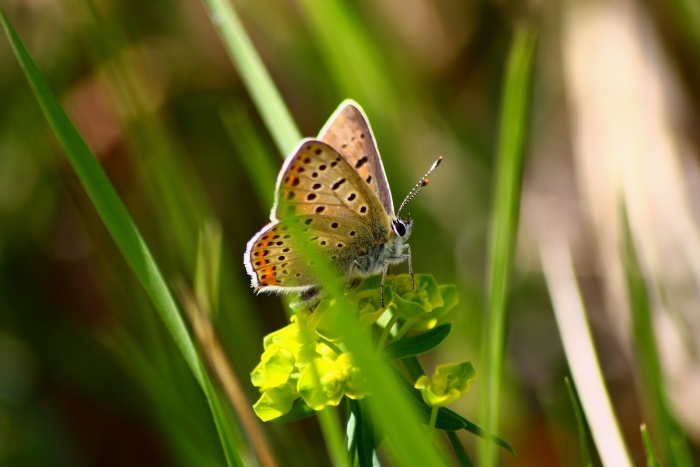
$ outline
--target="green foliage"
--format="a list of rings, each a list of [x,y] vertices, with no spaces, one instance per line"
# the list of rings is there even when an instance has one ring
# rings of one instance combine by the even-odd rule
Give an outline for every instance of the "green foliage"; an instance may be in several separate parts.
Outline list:
[[[385,348],[383,352],[386,358],[391,359],[399,359],[422,354],[434,349],[444,341],[450,334],[452,327],[450,323],[446,323],[431,330],[420,334],[395,341]]]
[[[224,413],[217,395],[203,367],[169,290],[156,263],[140,233],[96,159],[57,100],[31,57],[8,21],[4,11],[0,10],[0,19],[18,60],[22,66],[26,77],[48,121],[90,198],[125,258],[140,281],[169,330],[209,401],[226,458],[230,466],[243,465],[232,429],[232,420]]]

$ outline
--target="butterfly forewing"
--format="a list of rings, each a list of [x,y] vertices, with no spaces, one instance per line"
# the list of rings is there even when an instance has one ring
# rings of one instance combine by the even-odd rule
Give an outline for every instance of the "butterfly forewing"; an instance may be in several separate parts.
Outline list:
[[[278,180],[276,205],[273,211],[273,220],[281,220],[294,216],[312,214],[328,217],[361,219],[368,223],[383,222],[389,227],[389,221],[380,202],[376,196],[335,149],[320,141],[308,140],[301,145],[296,153],[285,165]]]
[[[319,134],[319,139],[336,149],[378,197],[388,217],[394,215],[393,202],[384,170],[369,122],[358,104],[350,100],[346,100],[340,106]]]

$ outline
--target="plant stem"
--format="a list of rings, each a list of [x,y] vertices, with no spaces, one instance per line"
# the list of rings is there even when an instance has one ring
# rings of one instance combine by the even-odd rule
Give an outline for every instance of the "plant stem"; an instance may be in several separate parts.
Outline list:
[[[433,406],[431,412],[428,429],[428,440],[432,442],[438,411],[439,407],[435,406]]]
[[[341,355],[343,352],[340,348],[331,342],[324,338],[319,336],[319,340],[333,350],[337,355]]]
[[[348,466],[348,455],[345,449],[342,432],[340,428],[340,421],[335,407],[328,406],[318,412],[318,416],[321,429],[330,456],[334,466]]]
[[[386,341],[391,330],[396,323],[398,321],[399,317],[398,313],[394,313],[391,319],[384,329],[380,338],[377,348],[377,352],[381,352],[384,347]]]
[[[416,323],[417,319],[413,318],[406,321],[397,332],[396,337],[395,335],[394,339],[397,340],[403,337],[414,324]]]

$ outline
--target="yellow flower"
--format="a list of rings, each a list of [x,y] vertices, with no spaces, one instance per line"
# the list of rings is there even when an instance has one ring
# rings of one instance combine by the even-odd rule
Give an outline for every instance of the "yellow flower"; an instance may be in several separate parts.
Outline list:
[[[253,408],[257,416],[264,421],[268,421],[288,413],[291,409],[295,400],[300,396],[294,389],[294,385],[289,382],[280,388],[271,388],[264,390],[259,400],[254,404]]]
[[[461,362],[463,363],[441,365],[437,367],[432,379],[424,375],[417,380],[414,386],[421,391],[422,397],[426,404],[432,407],[440,407],[448,405],[462,397],[469,389],[470,382],[476,379],[476,372],[470,362]]]
[[[291,374],[294,369],[294,354],[288,350],[281,347],[277,344],[269,344],[263,354],[260,362],[251,373],[251,380],[254,386],[266,388],[280,387],[287,383]]]
[[[362,399],[366,394],[360,369],[354,365],[351,353],[344,353],[334,358],[327,355],[323,358],[317,358],[302,370],[297,386],[298,391],[308,406],[316,410],[320,410],[329,405],[337,406],[344,395],[356,399]]]

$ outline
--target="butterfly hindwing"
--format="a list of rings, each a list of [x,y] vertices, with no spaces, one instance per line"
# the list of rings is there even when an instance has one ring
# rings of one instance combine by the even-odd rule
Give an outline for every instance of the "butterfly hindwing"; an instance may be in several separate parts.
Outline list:
[[[394,211],[392,198],[382,163],[370,125],[360,106],[352,100],[346,100],[341,104],[320,133],[318,139],[335,148],[358,174],[378,197],[388,216],[392,216]]]
[[[313,244],[340,274],[348,274],[354,259],[363,253],[363,249],[372,242],[372,233],[361,221],[349,218],[341,219],[315,215],[301,215],[274,222],[267,225],[250,240],[245,257],[245,263],[254,288],[263,291],[300,291],[318,284],[319,280],[313,276],[314,261],[303,254],[304,245]]]

